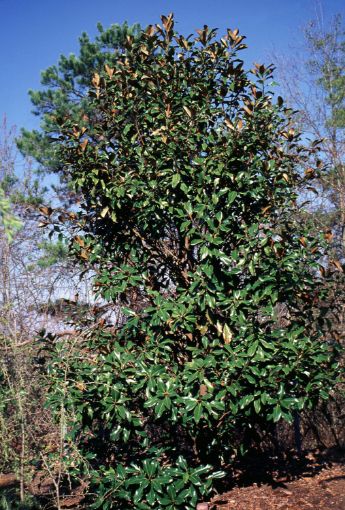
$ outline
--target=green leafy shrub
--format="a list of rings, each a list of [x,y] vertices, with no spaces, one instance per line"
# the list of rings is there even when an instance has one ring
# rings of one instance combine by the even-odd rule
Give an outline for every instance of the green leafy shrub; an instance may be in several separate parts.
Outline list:
[[[238,31],[228,31],[226,36],[216,40],[216,31],[205,26],[194,39],[174,33],[172,15],[162,18],[163,26],[151,26],[135,41],[129,37],[127,47],[112,68],[106,66],[103,74],[94,74],[89,99],[95,114],[90,130],[75,125],[68,117],[60,118],[61,162],[81,197],[81,212],[69,217],[78,231],[72,249],[76,257],[96,272],[95,289],[103,299],[124,311],[128,318],[115,326],[100,320],[81,332],[84,339],[66,362],[66,343],[57,341],[50,370],[50,406],[59,413],[62,405],[70,419],[68,441],[78,446],[79,456],[70,454],[68,461],[77,476],[88,475],[95,508],[195,508],[196,502],[211,493],[217,480],[229,467],[236,452],[236,437],[259,425],[262,429],[281,419],[291,421],[293,413],[326,398],[337,377],[336,346],[321,334],[321,312],[315,309],[315,300],[323,300],[321,257],[325,254],[325,242],[310,235],[307,224],[301,226],[295,221],[297,189],[304,179],[309,179],[317,172],[310,169],[302,173],[312,151],[303,147],[280,97],[275,103],[269,87],[273,68],[257,65],[247,73],[236,53],[245,47]]]

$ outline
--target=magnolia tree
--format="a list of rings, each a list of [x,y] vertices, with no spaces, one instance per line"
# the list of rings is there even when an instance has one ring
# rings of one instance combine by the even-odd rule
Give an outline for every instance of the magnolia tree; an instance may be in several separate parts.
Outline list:
[[[275,102],[269,88],[273,68],[257,65],[247,72],[237,54],[245,47],[237,29],[220,38],[207,26],[187,38],[175,32],[173,16],[162,16],[162,25],[150,26],[135,39],[128,37],[125,49],[113,65],[94,75],[88,97],[95,115],[77,125],[67,115],[59,118],[60,159],[82,201],[77,213],[59,216],[77,229],[70,251],[95,273],[95,291],[106,301],[121,309],[128,318],[117,325],[96,319],[81,328],[83,339],[67,364],[64,359],[64,344],[57,341],[50,373],[50,406],[59,413],[62,406],[70,420],[65,444],[77,444],[78,451],[66,450],[71,469],[78,478],[87,476],[94,508],[194,508],[198,500],[205,499],[231,464],[235,451],[235,437],[259,424],[262,429],[281,419],[291,421],[293,413],[326,398],[337,377],[336,346],[321,333],[322,307],[315,311],[315,302],[323,300],[322,265],[327,239],[311,237],[307,226],[295,222],[297,190],[303,180],[312,178],[318,171],[304,166],[314,148],[304,148],[280,97]],[[59,228],[57,217],[49,210],[49,221]]]

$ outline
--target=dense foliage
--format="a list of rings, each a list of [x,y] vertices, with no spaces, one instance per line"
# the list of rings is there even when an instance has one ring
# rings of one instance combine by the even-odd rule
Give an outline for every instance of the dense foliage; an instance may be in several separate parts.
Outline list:
[[[247,72],[237,54],[245,47],[237,29],[220,38],[206,26],[188,39],[174,32],[173,16],[162,17],[162,25],[150,26],[136,39],[128,37],[125,50],[112,65],[94,74],[88,98],[94,115],[88,130],[66,114],[55,120],[59,123],[60,157],[66,173],[81,197],[80,212],[61,216],[56,221],[72,221],[77,231],[71,248],[77,258],[95,271],[95,290],[107,302],[114,303],[114,315],[82,324],[83,340],[72,357],[69,345],[58,340],[50,373],[50,405],[59,414],[63,407],[69,420],[69,444],[78,446],[78,454],[71,448],[67,457],[77,477],[88,475],[94,508],[193,508],[214,489],[214,480],[223,476],[236,453],[238,434],[247,441],[256,425],[267,429],[280,419],[291,421],[294,412],[327,397],[337,375],[336,348],[321,332],[322,306],[315,312],[315,302],[323,302],[322,265],[326,240],[311,237],[307,226],[295,222],[297,186],[316,175],[318,171],[304,166],[311,152],[303,147],[280,97],[275,103],[270,88],[272,68],[259,65]],[[119,306],[127,319],[113,323]],[[46,215],[53,224],[56,216],[47,209]]]

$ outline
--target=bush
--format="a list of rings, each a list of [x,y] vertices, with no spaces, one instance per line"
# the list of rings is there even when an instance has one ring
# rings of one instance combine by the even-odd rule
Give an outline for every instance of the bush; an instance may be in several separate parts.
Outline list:
[[[249,431],[258,424],[264,428],[281,419],[291,421],[294,412],[315,404],[319,398],[326,398],[337,376],[336,346],[321,335],[321,311],[315,310],[315,300],[323,300],[321,257],[325,255],[325,241],[311,236],[307,224],[299,225],[296,220],[298,186],[318,172],[304,167],[316,148],[304,148],[280,97],[275,102],[270,87],[272,68],[259,65],[246,72],[237,53],[245,47],[237,29],[216,40],[216,31],[205,26],[194,39],[174,33],[173,16],[162,17],[162,26],[150,26],[134,41],[130,37],[115,66],[94,75],[89,97],[94,115],[77,127],[67,117],[60,119],[61,160],[81,199],[79,213],[68,215],[77,230],[72,249],[76,257],[96,273],[95,288],[99,296],[124,312],[127,318],[115,326],[100,319],[83,326],[83,341],[67,365],[64,360],[64,343],[58,342],[50,373],[50,405],[59,413],[62,405],[70,418],[68,438],[78,446],[78,456],[69,454],[69,461],[78,476],[88,475],[95,508],[195,508],[196,503],[212,492],[216,479],[224,475],[236,453],[235,435]]]

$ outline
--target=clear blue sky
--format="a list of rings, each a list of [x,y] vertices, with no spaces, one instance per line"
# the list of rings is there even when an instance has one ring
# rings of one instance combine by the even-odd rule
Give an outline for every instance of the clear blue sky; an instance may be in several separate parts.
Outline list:
[[[30,114],[31,108],[27,93],[28,89],[39,87],[40,72],[50,65],[56,63],[60,54],[67,54],[78,51],[78,37],[84,30],[92,36],[96,33],[96,22],[101,21],[105,27],[115,22],[121,23],[126,20],[130,23],[139,22],[144,26],[150,23],[159,22],[159,15],[174,11],[178,30],[185,34],[193,32],[204,24],[224,30],[228,27],[232,28],[239,27],[240,31],[247,36],[248,49],[245,58],[250,65],[253,61],[267,62],[270,51],[287,52],[294,39],[299,37],[300,28],[315,15],[315,0],[145,0],[0,0],[0,38],[1,60],[0,101],[0,116],[6,113],[10,124],[31,128],[37,125],[37,120]],[[324,0],[323,4],[326,17],[339,12],[345,13],[345,0]]]

